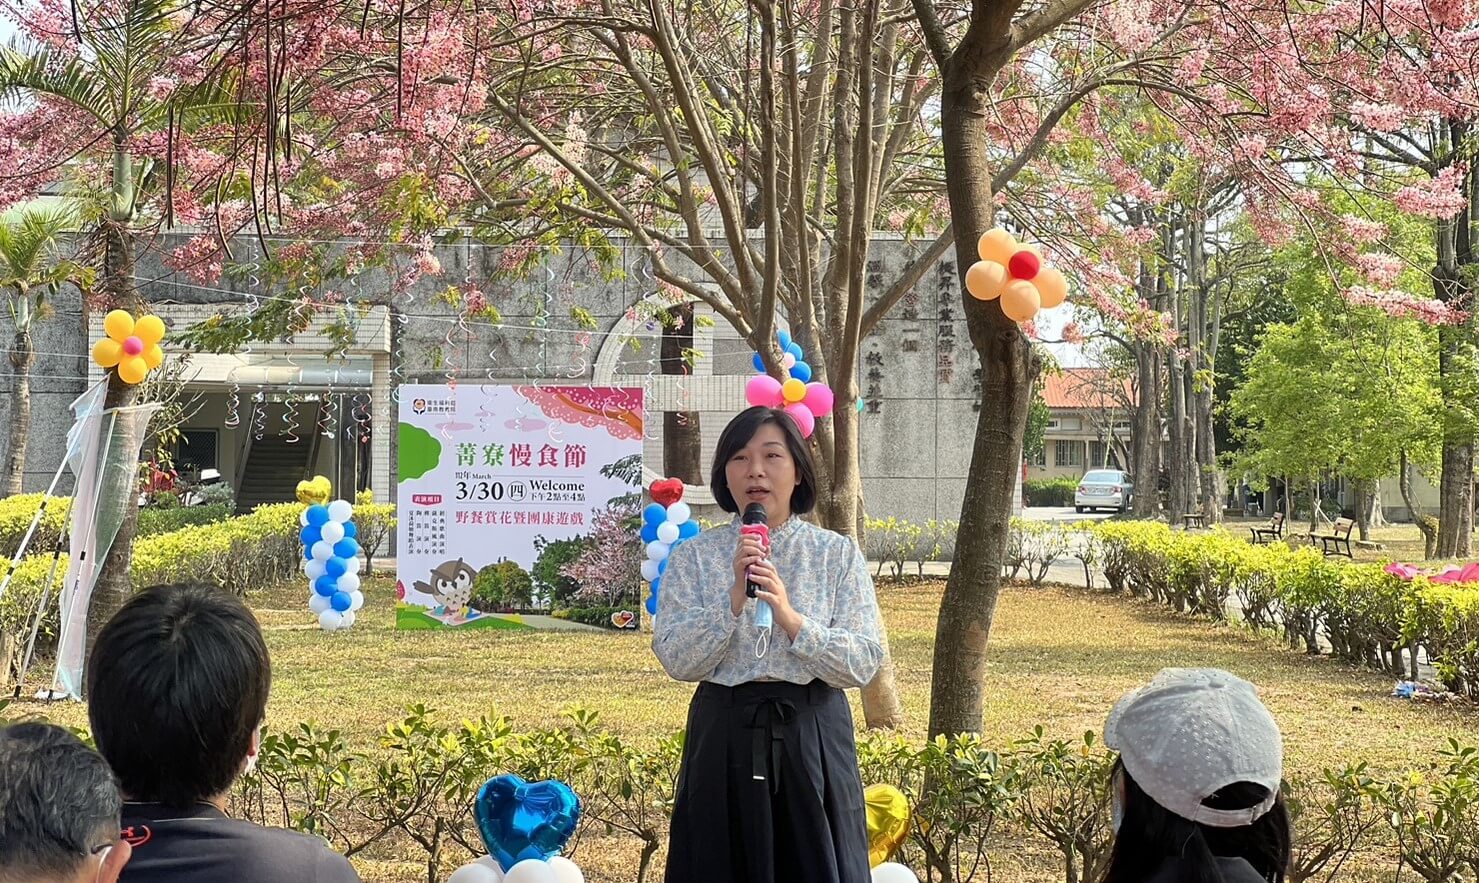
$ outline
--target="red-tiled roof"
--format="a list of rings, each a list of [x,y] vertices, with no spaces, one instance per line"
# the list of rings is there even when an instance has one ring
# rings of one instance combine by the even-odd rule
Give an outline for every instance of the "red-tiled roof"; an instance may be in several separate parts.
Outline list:
[[[1117,381],[1110,379],[1107,369],[1093,368],[1064,368],[1059,374],[1047,375],[1041,378],[1043,397],[1049,408],[1078,409],[1121,408],[1135,405],[1136,397],[1131,383],[1128,378]]]

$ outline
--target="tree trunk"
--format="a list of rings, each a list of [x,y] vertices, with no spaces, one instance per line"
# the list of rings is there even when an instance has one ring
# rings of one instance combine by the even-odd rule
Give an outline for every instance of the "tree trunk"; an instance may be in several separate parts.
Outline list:
[[[34,356],[32,338],[29,329],[18,329],[15,335],[10,361],[15,373],[14,396],[12,401],[6,476],[5,495],[10,496],[22,493],[26,455],[26,446],[29,433],[31,414],[31,403],[29,383],[29,374]]]
[[[1137,518],[1156,518],[1159,505],[1160,440],[1161,436],[1159,401],[1159,377],[1158,354],[1156,348],[1146,343],[1140,343],[1135,346],[1137,381],[1137,399],[1132,418],[1133,448],[1130,467],[1137,491],[1134,496],[1134,512]]]
[[[702,443],[699,411],[664,412],[663,442],[664,473],[666,477],[678,478],[690,485],[703,485],[707,483],[701,464]],[[660,373],[667,375],[688,375],[692,373],[684,353],[694,346],[694,303],[690,302],[671,308],[668,312],[672,322],[665,325],[660,344]]]
[[[1430,516],[1423,514],[1413,502],[1411,486],[1411,466],[1407,453],[1404,449],[1400,452],[1399,465],[1399,489],[1405,506],[1413,523],[1418,527],[1424,538],[1425,550],[1425,559],[1432,559],[1436,553],[1438,533],[1438,528],[1434,519]]]
[[[992,176],[986,150],[991,137],[987,122],[993,76],[1006,61],[1004,33],[1010,25],[1009,11],[998,32],[981,21],[975,22],[944,66],[941,123],[946,175],[964,309],[970,336],[980,362],[982,399],[963,502],[954,561],[939,612],[935,640],[929,735],[980,732],[987,644],[998,597],[1029,407],[1040,362],[1018,325],[1005,316],[996,302],[981,302],[965,293],[963,276],[976,259],[976,240],[993,222]]]
[[[1170,453],[1168,466],[1170,487],[1168,519],[1174,525],[1181,515],[1193,511],[1192,502],[1188,494],[1192,464],[1188,453],[1191,443],[1186,403],[1185,368],[1180,354],[1173,347],[1169,353],[1169,381],[1168,385],[1171,415],[1168,429]]]
[[[1439,532],[1436,553],[1439,558],[1468,557],[1472,553],[1474,437],[1463,421],[1449,420],[1444,425],[1440,495]],[[1471,202],[1466,209],[1435,224],[1436,256],[1433,283],[1438,300],[1464,310],[1471,309],[1469,275],[1479,257],[1475,254],[1473,236],[1479,221],[1479,208],[1472,199],[1479,196],[1479,169],[1469,168],[1467,185]],[[1460,325],[1446,325],[1439,328],[1439,373],[1445,412],[1451,413],[1468,408],[1464,393],[1475,368],[1473,352],[1474,334],[1472,319]],[[1444,121],[1448,136],[1449,162],[1457,161],[1469,136],[1468,123],[1452,119]]]

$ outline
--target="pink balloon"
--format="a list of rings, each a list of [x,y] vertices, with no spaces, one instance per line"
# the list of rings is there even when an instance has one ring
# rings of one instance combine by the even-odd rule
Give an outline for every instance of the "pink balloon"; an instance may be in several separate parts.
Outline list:
[[[835,403],[833,391],[826,385],[819,382],[815,382],[806,384],[806,392],[802,402],[816,417],[831,413]]]
[[[794,403],[786,406],[785,410],[796,422],[803,438],[809,438],[815,427],[815,418],[811,411],[802,403]]]
[[[746,399],[750,405],[776,408],[783,404],[782,388],[781,383],[767,374],[758,374],[748,381],[746,387]]]

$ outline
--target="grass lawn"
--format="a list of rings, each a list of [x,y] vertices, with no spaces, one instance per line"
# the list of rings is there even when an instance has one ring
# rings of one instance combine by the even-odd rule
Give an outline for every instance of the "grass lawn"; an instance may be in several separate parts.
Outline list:
[[[1285,733],[1288,767],[1307,770],[1362,760],[1385,772],[1427,765],[1448,737],[1479,743],[1479,712],[1471,708],[1423,706],[1386,697],[1392,683],[1383,676],[1296,654],[1243,630],[1174,616],[1157,607],[1071,590],[1014,588],[1002,595],[991,640],[992,654],[985,696],[985,739],[1002,746],[1041,723],[1051,735],[1069,737],[1100,728],[1113,700],[1166,665],[1226,667],[1258,684]],[[275,672],[268,727],[280,730],[307,718],[342,728],[351,743],[369,749],[380,731],[410,702],[425,702],[452,718],[493,710],[513,717],[516,726],[554,723],[562,709],[576,703],[598,710],[609,727],[639,741],[681,727],[692,686],[671,682],[651,654],[648,634],[511,630],[393,631],[395,612],[392,580],[366,581],[367,603],[352,631],[321,633],[306,608],[307,589],[294,585],[249,596],[267,633]],[[879,586],[911,737],[922,740],[927,717],[933,632],[942,583],[901,586],[883,583]],[[996,867],[996,879],[1012,881],[1051,879],[1008,858]],[[414,879],[414,872],[366,864],[366,879]],[[61,706],[46,710],[53,719],[80,724],[86,720],[81,707]],[[592,874],[592,880],[630,880],[634,859],[620,872]],[[625,859],[603,859],[581,850],[597,866]],[[40,708],[23,702],[12,713]]]

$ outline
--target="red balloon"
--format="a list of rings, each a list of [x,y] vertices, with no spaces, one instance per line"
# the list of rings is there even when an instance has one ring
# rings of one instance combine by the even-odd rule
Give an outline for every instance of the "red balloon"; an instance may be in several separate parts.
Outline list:
[[[1027,250],[1021,250],[1012,255],[1009,261],[1008,268],[1012,277],[1016,279],[1032,280],[1038,273],[1041,266],[1038,256]]]

